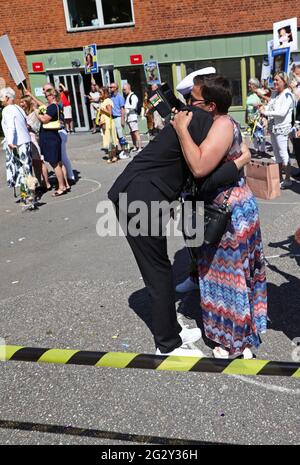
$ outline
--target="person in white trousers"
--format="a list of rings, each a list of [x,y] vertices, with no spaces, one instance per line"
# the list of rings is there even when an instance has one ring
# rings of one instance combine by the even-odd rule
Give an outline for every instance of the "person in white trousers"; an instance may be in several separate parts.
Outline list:
[[[261,114],[268,117],[269,123],[269,128],[271,135],[271,141],[275,158],[280,168],[281,189],[285,189],[291,186],[292,182],[290,178],[291,169],[290,165],[288,149],[288,139],[292,126],[292,117],[294,106],[294,99],[292,94],[288,87],[289,81],[287,74],[283,72],[275,73],[274,80],[274,86],[276,91],[266,106],[260,106],[260,112]],[[285,173],[285,179],[283,176]]]

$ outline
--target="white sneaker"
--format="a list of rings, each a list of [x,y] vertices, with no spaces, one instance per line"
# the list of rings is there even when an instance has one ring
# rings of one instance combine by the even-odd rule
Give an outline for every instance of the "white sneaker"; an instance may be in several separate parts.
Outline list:
[[[202,333],[200,329],[201,328],[194,328],[190,329],[183,327],[183,328],[179,335],[181,337],[182,341],[183,344],[187,344],[192,343],[197,341],[202,337]]]
[[[121,151],[118,156],[120,160],[123,160],[131,158],[130,155],[127,154],[123,151]]]
[[[185,281],[177,285],[175,289],[177,291],[175,292],[182,293],[191,292],[191,291],[199,289],[199,285],[189,277],[185,280]]]
[[[159,349],[156,350],[156,355],[165,356],[173,355],[174,356],[186,356],[202,358],[204,355],[201,350],[193,350],[185,348],[185,346],[183,345],[175,349],[169,353],[161,353]]]
[[[281,182],[280,185],[280,189],[284,190],[285,189],[291,186],[292,185],[292,181],[290,180],[285,180]]]
[[[243,358],[246,359],[253,359],[253,355],[252,351],[248,348],[245,348],[242,354],[243,354]]]

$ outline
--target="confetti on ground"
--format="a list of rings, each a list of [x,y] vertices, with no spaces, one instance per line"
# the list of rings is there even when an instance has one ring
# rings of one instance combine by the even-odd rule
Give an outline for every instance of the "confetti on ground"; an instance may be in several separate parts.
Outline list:
[[[16,284],[20,282],[19,281],[16,281],[12,282],[12,284]]]

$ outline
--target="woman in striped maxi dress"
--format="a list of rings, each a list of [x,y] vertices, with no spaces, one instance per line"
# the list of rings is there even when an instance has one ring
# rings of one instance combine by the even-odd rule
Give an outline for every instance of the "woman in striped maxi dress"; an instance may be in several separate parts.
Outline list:
[[[214,246],[202,245],[199,250],[198,270],[204,328],[206,336],[216,344],[212,354],[217,358],[225,358],[242,355],[246,358],[252,358],[251,346],[258,348],[261,342],[260,334],[265,333],[267,326],[267,286],[258,209],[256,200],[242,176],[234,186],[225,186],[215,193],[210,203],[221,205],[228,190],[233,187],[229,200],[232,213],[231,219],[220,242]],[[236,159],[240,156],[242,139],[239,125],[226,113],[232,101],[228,81],[220,76],[194,78],[191,104],[211,113],[214,123],[206,139],[199,147],[193,143],[187,129],[192,116],[183,111],[175,116],[173,125],[179,137],[185,158],[193,174],[199,178],[207,175],[221,163]]]

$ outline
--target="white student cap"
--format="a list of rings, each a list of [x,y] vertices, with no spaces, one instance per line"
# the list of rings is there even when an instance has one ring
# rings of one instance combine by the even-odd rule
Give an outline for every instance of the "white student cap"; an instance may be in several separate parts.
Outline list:
[[[176,90],[182,94],[183,96],[190,93],[193,87],[194,83],[194,77],[201,75],[216,74],[216,69],[213,67],[205,67],[207,68],[203,68],[191,73],[188,75],[177,85]]]

